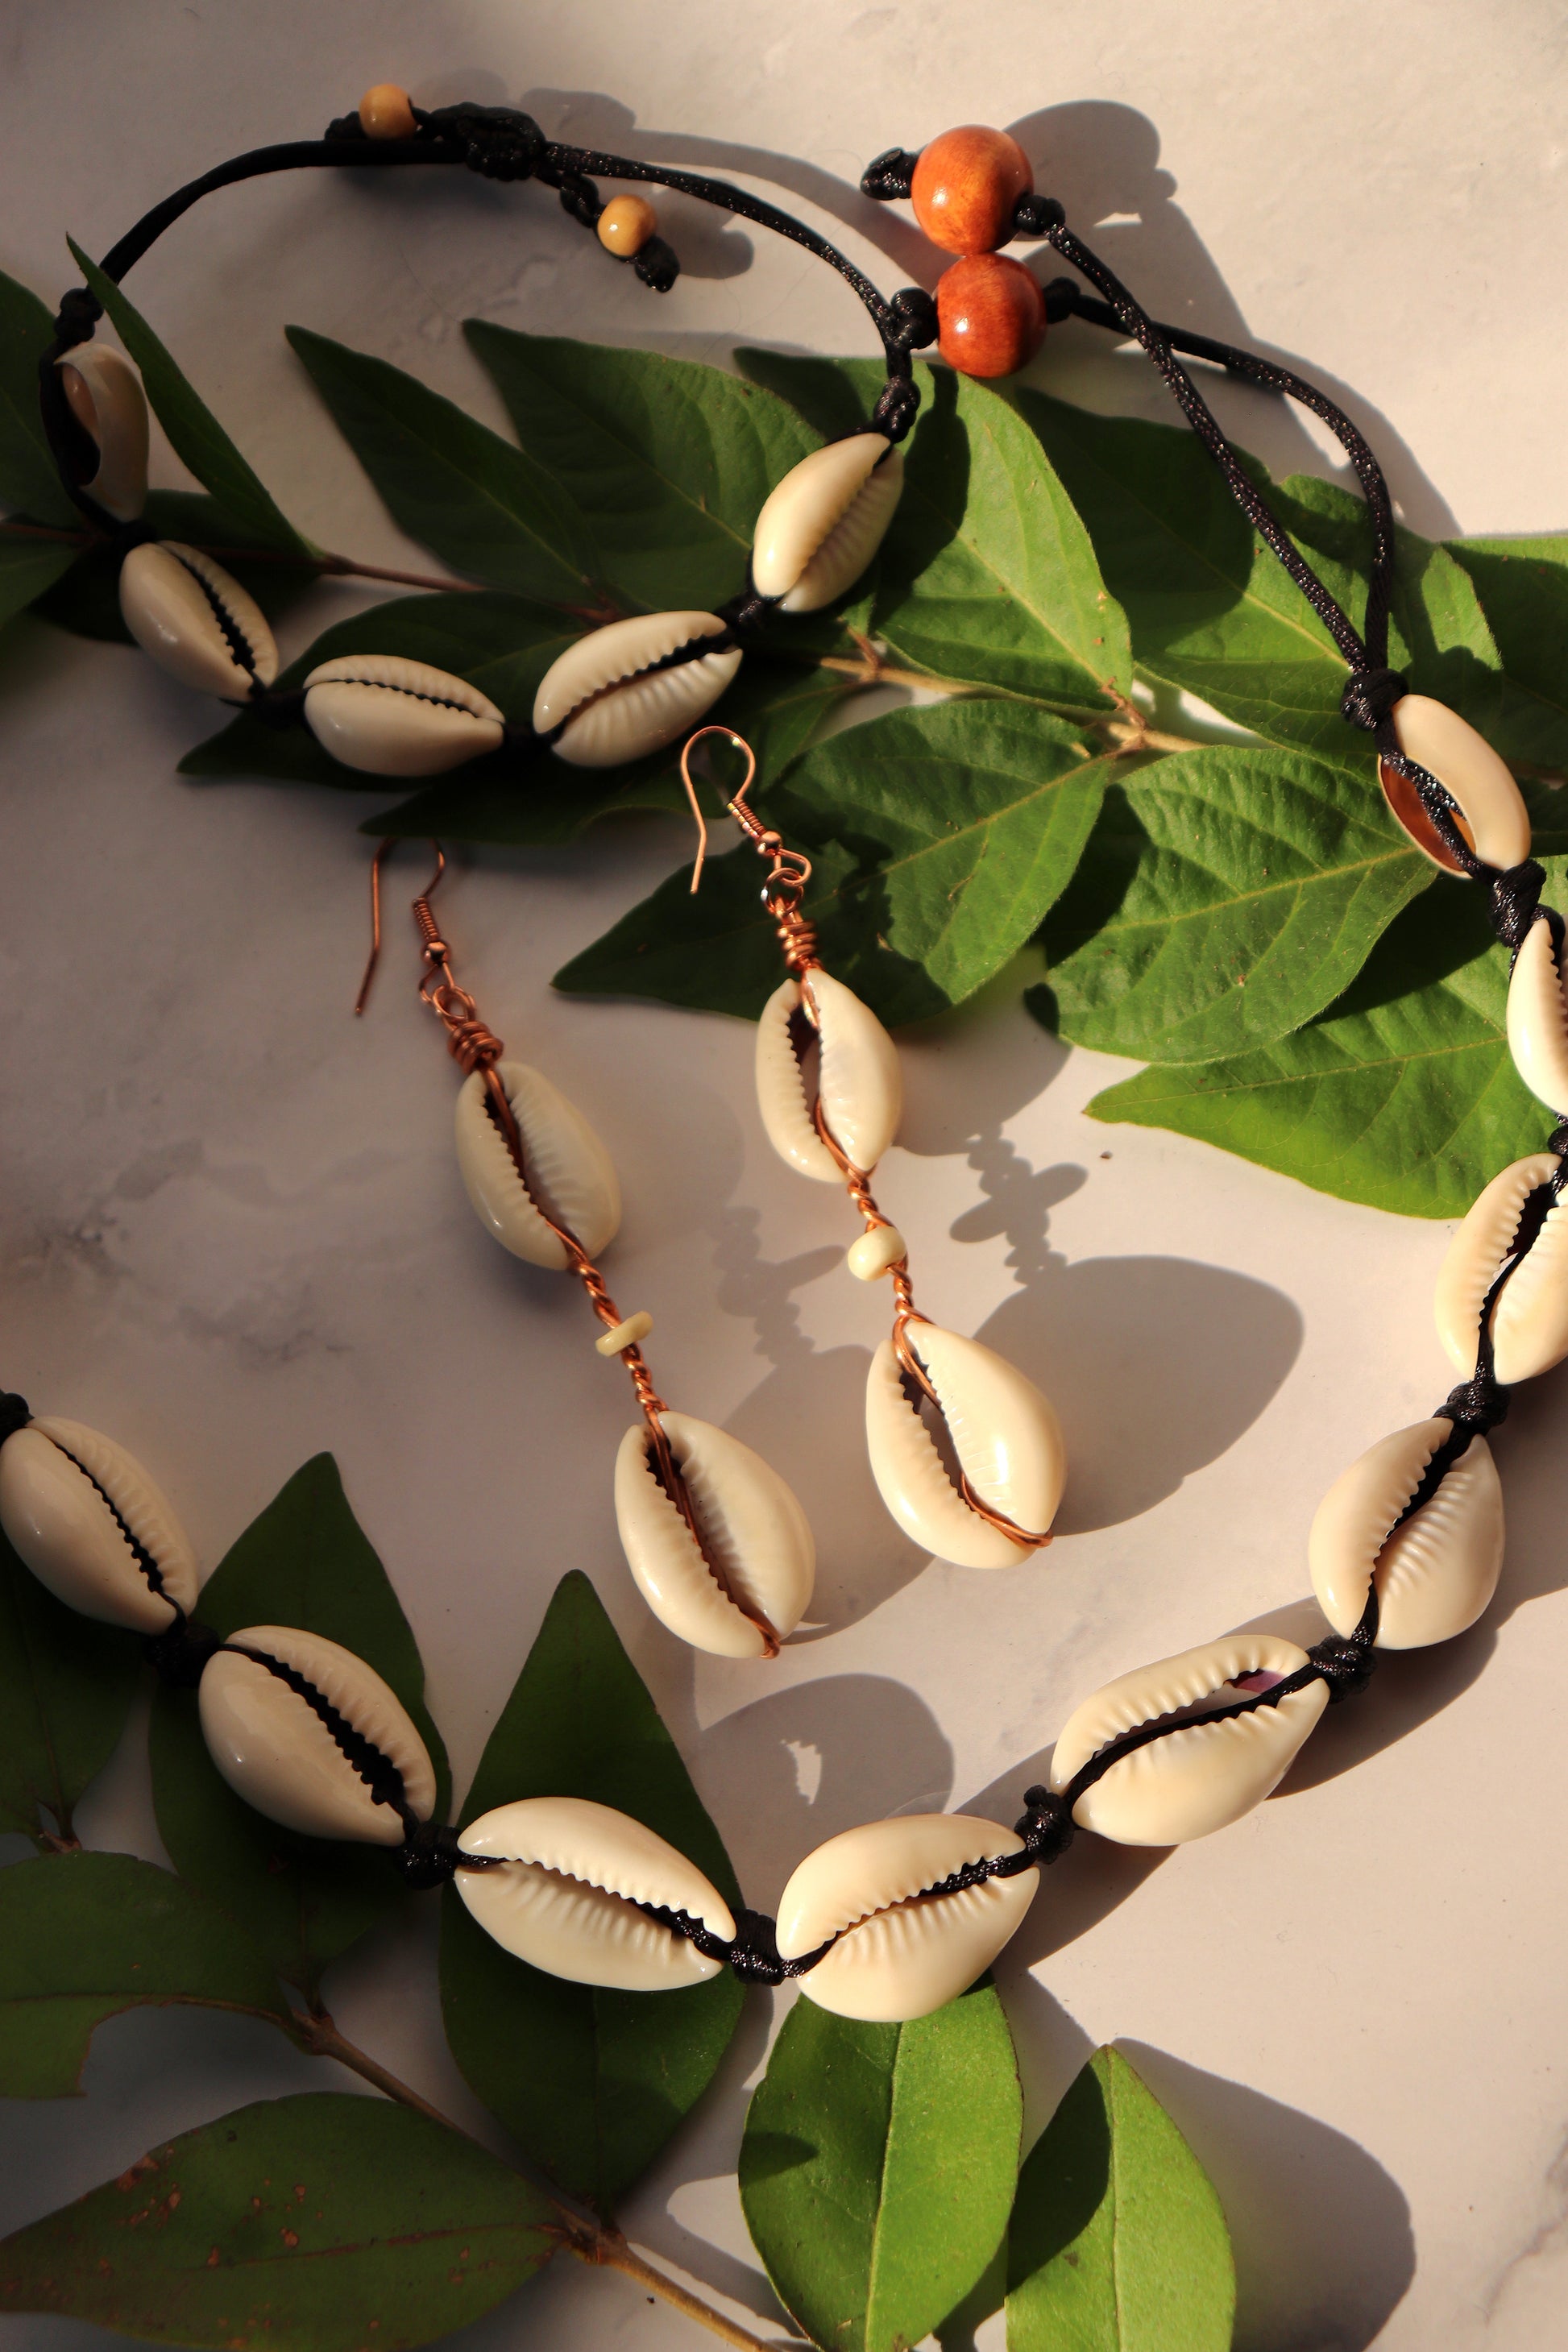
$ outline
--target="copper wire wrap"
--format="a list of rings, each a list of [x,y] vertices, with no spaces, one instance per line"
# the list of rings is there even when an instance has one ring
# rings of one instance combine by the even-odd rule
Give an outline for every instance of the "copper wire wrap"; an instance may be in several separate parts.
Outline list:
[[[500,1134],[532,1207],[562,1247],[569,1269],[581,1283],[597,1317],[608,1330],[625,1320],[597,1266],[573,1232],[550,1213],[530,1183],[524,1139],[496,1066],[505,1052],[503,1042],[479,1016],[474,997],[456,981],[449,950],[429,901],[446,869],[445,853],[436,842],[437,869],[411,906],[425,969],[417,993],[446,1031],[447,1048],[466,1077],[479,1072],[486,1088],[486,1109]],[[774,1627],[731,1590],[705,1548],[690,1495],[660,1421],[668,1408],[656,1390],[640,1346],[635,1343],[618,1351],[646,1422],[659,1483],[678,1508],[705,1564],[728,1600],[755,1624],[763,1638],[765,1656],[777,1656],[781,1642]],[[383,840],[372,866],[373,946],[354,1012],[363,1014],[381,948],[380,879],[382,865],[395,841]]]
[[[699,849],[690,886],[693,896],[699,887],[708,845],[708,834],[689,766],[691,751],[708,735],[721,735],[746,756],[748,772],[726,807],[758,854],[769,862],[761,898],[774,925],[787,971],[801,985],[805,1017],[811,1020],[808,972],[821,967],[816,928],[800,913],[800,903],[813,869],[809,858],[785,846],[780,835],[763,824],[745,801],[756,772],[755,756],[742,737],[717,723],[695,731],[683,748],[679,768],[699,831]],[[896,1300],[890,1339],[905,1379],[947,1424],[941,1401],[908,1336],[910,1323],[930,1321],[915,1307],[907,1255],[889,1269]],[[851,1162],[827,1125],[819,1096],[813,1107],[814,1125],[868,1231],[895,1229],[871,1195],[868,1173]],[[961,1464],[947,1471],[966,1506],[986,1524],[1027,1552],[1051,1543],[1050,1532],[1027,1531],[980,1497]]]

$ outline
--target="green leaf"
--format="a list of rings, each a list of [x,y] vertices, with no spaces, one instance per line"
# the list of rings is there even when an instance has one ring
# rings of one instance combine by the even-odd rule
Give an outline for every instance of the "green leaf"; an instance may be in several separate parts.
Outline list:
[[[1035,430],[1088,527],[1110,590],[1125,606],[1139,670],[1202,697],[1225,715],[1275,742],[1311,749],[1343,765],[1366,751],[1338,713],[1347,669],[1321,621],[1269,550],[1255,537],[1205,449],[1187,429],[1092,414],[1033,392],[1018,391],[1012,402]],[[1484,719],[1497,705],[1498,656],[1478,602],[1447,551],[1401,531],[1390,656],[1416,687]],[[1364,507],[1340,487],[1298,476],[1273,488],[1258,461],[1237,453],[1357,626],[1363,612],[1370,546]]]
[[[127,1854],[76,1852],[20,1864],[0,1872],[0,2096],[42,2098],[75,2094],[92,2033],[103,2021],[132,2007],[184,2003],[238,2011],[285,2024],[289,2014],[264,1958],[231,1918],[169,1873]]]
[[[982,383],[919,363],[913,372],[921,394],[921,415],[905,446],[905,487],[882,551],[873,625],[900,659],[938,674],[1094,713],[1108,708],[1107,687],[1124,693],[1132,676],[1126,617],[1106,588],[1089,534],[1039,441],[1009,404]],[[784,394],[834,429],[858,419],[884,377],[879,362],[804,361],[751,349],[735,354],[745,374]],[[847,388],[824,391],[826,367]]]
[[[710,2083],[739,2021],[743,1990],[730,1971],[675,1993],[637,1994],[594,1989],[548,1976],[505,1954],[470,1918],[455,1889],[445,1894],[440,1961],[443,2011],[450,2049],[472,2088],[551,2178],[607,2213],[659,2150]],[[504,1802],[547,1793],[587,1798],[634,1816],[690,1858],[733,1904],[740,1896],[724,1849],[691,1784],[681,1759],[586,1577],[574,1570],[559,1583],[538,1636],[483,1754],[464,1812],[464,1823]]]
[[[541,2194],[466,2136],[397,2105],[349,2094],[306,2094],[254,2104],[157,2147],[118,2178],[0,2242],[0,2309],[70,2315],[136,2337],[227,2352],[258,2343],[288,2352],[399,2352],[445,2336],[489,2312],[542,2267],[554,2247]]]
[[[1214,1144],[1339,1197],[1399,1213],[1438,1218],[1460,1217],[1500,1166],[1544,1145],[1551,1115],[1528,1094],[1514,1071],[1504,1034],[1509,955],[1492,940],[1479,893],[1450,882],[1422,895],[1391,927],[1352,989],[1320,1019],[1267,1049],[1203,1066],[1156,1066],[1096,1097],[1088,1108],[1096,1118],[1169,1129]],[[1562,861],[1552,861],[1561,892]]]
[[[1568,766],[1568,677],[1562,650],[1568,638],[1568,536],[1554,535],[1531,538],[1461,540],[1448,542],[1448,551],[1473,582],[1500,651],[1504,671],[1502,705],[1491,731],[1493,741],[1505,757],[1562,770]]]
[[[891,1024],[931,1016],[969,997],[1029,939],[1071,876],[1100,806],[1106,765],[1089,759],[1071,728],[1005,702],[962,699],[887,715],[816,744],[757,804],[788,843],[809,853],[815,868],[803,907],[820,930],[825,962]],[[760,866],[746,846],[712,861],[694,898],[687,865],[556,976],[555,985],[570,992],[641,996],[755,1017],[780,978],[777,940],[758,900]]]
[[[1164,759],[1111,790],[1072,883],[1047,919],[1045,947],[1061,1033],[1076,1043],[1146,1060],[1195,1062],[1274,1041],[1321,1011],[1351,982],[1390,921],[1435,873],[1359,777],[1299,755],[1220,746]]]
[[[748,2113],[738,2170],[747,2225],[781,2300],[823,2352],[903,2352],[937,2326],[977,2282],[1004,2238],[1016,2180],[1023,2105],[1007,2025],[995,1990],[985,1981],[933,2014],[904,2026],[848,2021],[800,1999],[784,2022]]]
[[[0,530],[0,629],[55,584],[72,565],[76,552],[72,546],[19,536],[6,536]]]
[[[195,1693],[161,1687],[154,1696],[151,1738],[153,1790],[159,1831],[178,1871],[248,1929],[283,1978],[312,1995],[326,1963],[410,1897],[385,1851],[292,1835],[247,1807],[216,1770],[201,1737]],[[423,1672],[415,1640],[383,1569],[350,1510],[332,1456],[323,1454],[308,1462],[237,1540],[201,1591],[200,1618],[226,1636],[251,1624],[280,1623],[320,1633],[353,1650],[384,1677],[410,1713],[437,1768],[437,1809],[447,1804],[445,1751],[423,1701]]]
[[[39,365],[54,339],[53,318],[45,304],[28,289],[0,271],[0,504],[42,523],[71,527],[81,523],[79,512],[63,488],[43,429],[39,399]]]
[[[527,725],[537,684],[552,662],[582,633],[513,596],[489,592],[454,591],[395,599],[328,627],[278,678],[280,691],[294,688],[319,663],[350,654],[395,655],[433,665],[468,680],[489,697],[513,724]],[[332,759],[304,726],[273,729],[243,711],[184,757],[179,772],[208,778],[264,777],[382,793],[388,780],[348,768]],[[532,797],[544,757],[526,761],[504,749],[450,779],[454,791],[479,780],[502,801]]]
[[[1084,2066],[1022,2168],[1009,2235],[1006,2352],[1229,2352],[1236,2301],[1234,2264],[1225,2219],[1213,2188],[1177,2127],[1120,2052],[1105,2047]]]
[[[140,1678],[141,1647],[133,1634],[80,1617],[41,1586],[0,1533],[0,1830],[37,1836],[46,1832],[69,1836],[73,1808],[116,1748]]]
[[[241,528],[246,546],[292,552],[308,551],[307,542],[294,530],[234,444],[180,371],[166,349],[119,288],[72,242],[69,249],[139,370],[150,403],[180,459]]]
[[[578,607],[595,603],[595,554],[589,528],[572,499],[532,458],[401,370],[301,328],[290,327],[288,335],[344,436],[399,527],[462,574],[514,595]]]
[[[633,603],[651,610],[710,607],[738,593],[743,584],[756,516],[776,481],[818,443],[788,404],[719,368],[652,352],[520,333],[471,319],[464,331],[504,400],[523,447],[576,504],[593,531],[604,575]]]

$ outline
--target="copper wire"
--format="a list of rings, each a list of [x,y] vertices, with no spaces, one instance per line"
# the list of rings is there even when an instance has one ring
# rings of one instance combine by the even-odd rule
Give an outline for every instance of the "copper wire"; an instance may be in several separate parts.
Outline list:
[[[750,807],[746,798],[755,776],[757,761],[749,744],[731,729],[714,724],[697,730],[683,747],[679,768],[699,832],[699,848],[689,890],[697,894],[708,848],[708,831],[689,767],[691,751],[705,736],[720,734],[745,754],[748,764],[745,778],[725,806],[752,845],[771,863],[760,897],[773,921],[788,971],[797,979],[820,963],[816,929],[800,911],[800,903],[813,870],[809,858],[785,846],[780,835],[764,825]]]

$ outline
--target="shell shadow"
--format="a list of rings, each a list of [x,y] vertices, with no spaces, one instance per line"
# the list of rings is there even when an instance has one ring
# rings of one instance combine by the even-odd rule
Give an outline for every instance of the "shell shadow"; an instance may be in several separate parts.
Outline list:
[[[1026,1980],[1029,1969],[1089,1931],[1131,1896],[1169,1857],[1173,1848],[1121,1845],[1092,1834],[1079,1832],[1059,1862],[1044,1869],[1039,1893],[995,1969],[1003,1988]],[[1022,1811],[1026,1789],[1047,1780],[1055,1742],[1005,1771],[957,1810],[1010,1826]]]

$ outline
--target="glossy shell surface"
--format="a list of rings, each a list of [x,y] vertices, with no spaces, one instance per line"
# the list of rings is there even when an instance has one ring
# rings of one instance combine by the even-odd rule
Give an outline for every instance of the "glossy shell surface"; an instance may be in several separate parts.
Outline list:
[[[456,1139],[459,1166],[470,1201],[485,1229],[512,1254],[542,1267],[562,1271],[569,1265],[568,1254],[540,1212],[572,1232],[590,1256],[598,1256],[619,1228],[622,1206],[617,1174],[605,1147],[582,1113],[541,1074],[527,1065],[503,1059],[495,1067],[522,1138],[528,1184],[520,1177],[504,1139],[487,1108],[489,1094],[481,1073],[474,1072],[465,1080],[456,1101]]]
[[[880,434],[867,432],[826,445],[795,465],[771,492],[757,519],[752,563],[752,583],[758,593],[794,613],[820,610],[858,581],[881,542],[902,494],[902,455]]]
[[[270,628],[249,593],[211,558],[180,542],[163,541],[132,547],[121,565],[119,591],[121,614],[133,638],[161,667],[189,687],[238,703],[248,699],[254,685],[269,686],[277,677],[278,656]]]
[[[1568,1004],[1546,921],[1538,919],[1531,924],[1515,959],[1509,987],[1506,1015],[1508,1045],[1518,1074],[1530,1091],[1559,1115],[1568,1111]]]
[[[769,1140],[789,1165],[816,1181],[843,1181],[839,1170],[816,1131],[805,1069],[795,1047],[797,1034],[807,1051],[815,1045],[816,1079],[814,1093],[831,1133],[855,1167],[868,1174],[895,1139],[902,1112],[902,1078],[897,1047],[879,1020],[850,990],[826,971],[813,969],[803,983],[788,978],[771,996],[759,1021],[755,1049],[755,1076],[760,1114]]]
[[[778,1910],[778,1949],[784,1958],[801,1958],[835,1938],[826,1956],[800,1979],[802,1991],[819,2006],[848,2018],[884,2021],[909,2021],[927,2014],[960,1994],[987,1968],[1018,1927],[1037,1887],[1037,1867],[945,1894],[930,1892],[971,1864],[1024,1851],[1017,1834],[988,1821],[963,1815],[921,1814],[860,1825],[827,1841],[799,1865],[785,1886]]]
[[[1406,695],[1394,705],[1390,717],[1402,752],[1437,779],[1458,806],[1459,829],[1481,858],[1504,870],[1530,856],[1531,829],[1528,813],[1510,770],[1483,737],[1447,706],[1423,695]],[[1436,831],[1412,784],[1380,762],[1380,781],[1394,814],[1417,847],[1437,866],[1452,874],[1464,871]]]
[[[1451,1434],[1452,1423],[1436,1416],[1385,1437],[1352,1464],[1322,1498],[1308,1540],[1311,1579],[1321,1607],[1337,1633],[1350,1634],[1362,1616],[1374,1573],[1379,1599],[1378,1648],[1407,1650],[1452,1638],[1476,1622],[1493,1596],[1500,1570],[1506,1536],[1501,1486],[1486,1439],[1474,1436],[1427,1503],[1394,1527],[1437,1449]]]
[[[1453,1365],[1467,1376],[1476,1370],[1481,1316],[1485,1299],[1509,1255],[1528,1196],[1552,1182],[1562,1166],[1554,1153],[1530,1154],[1503,1171],[1479,1196],[1452,1241],[1438,1277],[1434,1307],[1439,1337]],[[1568,1356],[1568,1201],[1551,1206],[1529,1250],[1504,1284],[1491,1311],[1494,1371],[1504,1386],[1539,1375]]]
[[[162,1633],[174,1623],[177,1609],[189,1613],[195,1604],[199,1576],[195,1553],[169,1503],[134,1456],[100,1433],[66,1418],[40,1415],[0,1444],[0,1525],[23,1562],[55,1596],[82,1615],[144,1633]],[[137,1550],[153,1562],[159,1582],[151,1578]]]
[[[1072,1810],[1075,1822],[1115,1842],[1141,1845],[1171,1845],[1211,1833],[1235,1822],[1267,1798],[1283,1776],[1328,1704],[1328,1685],[1318,1679],[1274,1704],[1227,1720],[1207,1720],[1215,1707],[1234,1705],[1250,1694],[1234,1685],[1244,1676],[1282,1681],[1308,1664],[1307,1654],[1295,1644],[1268,1634],[1239,1633],[1141,1668],[1105,1685],[1074,1712],[1056,1744],[1049,1779],[1050,1789],[1061,1795],[1082,1767],[1113,1739],[1165,1717],[1185,1717],[1164,1735],[1122,1757],[1078,1799]]]
[[[649,1431],[643,1422],[627,1430],[617,1454],[614,1499],[620,1538],[634,1579],[657,1617],[692,1647],[729,1657],[762,1657],[773,1648],[760,1619],[781,1639],[792,1631],[810,1601],[815,1577],[815,1545],[805,1516],[792,1491],[766,1462],[735,1438],[700,1420],[667,1411],[660,1425],[688,1489],[704,1543],[700,1549],[683,1516],[654,1475]]]
[[[458,1871],[455,1885],[473,1917],[501,1948],[547,1973],[581,1983],[632,1991],[675,1990],[710,1979],[723,1966],[637,1906],[684,1911],[725,1943],[736,1933],[731,1912],[708,1879],[675,1848],[630,1816],[588,1800],[549,1797],[519,1801],[482,1815],[461,1832],[461,1849],[469,1854],[507,1857],[504,1867]]]
[[[398,777],[421,777],[440,773],[499,749],[504,735],[504,714],[486,697],[464,679],[430,666],[396,656],[343,656],[318,666],[304,680],[304,719],[318,740],[339,763],[357,771]]]
[[[531,719],[536,734],[552,736],[555,753],[572,764],[599,768],[635,760],[665,747],[698,722],[731,680],[740,666],[741,649],[731,646],[672,664],[668,657],[689,645],[723,634],[726,625],[716,615],[698,610],[632,617],[590,632],[552,664],[538,688]]]
[[[197,1689],[200,1720],[206,1745],[221,1775],[246,1802],[287,1829],[307,1835],[390,1845],[402,1843],[405,1828],[393,1806],[378,1801],[310,1701],[257,1659],[226,1648],[208,1660]],[[324,1637],[296,1628],[259,1624],[229,1635],[230,1644],[263,1654],[300,1675],[332,1709],[399,1769],[407,1804],[420,1820],[428,1820],[435,1807],[436,1780],[428,1753],[408,1714],[384,1679],[353,1653]]]
[[[917,1320],[908,1327],[908,1339],[936,1391],[958,1462],[981,1498],[1027,1533],[1042,1538],[1048,1530],[1065,1484],[1066,1460],[1059,1423],[1047,1398],[1016,1368],[977,1341]],[[912,1542],[938,1557],[966,1568],[993,1569],[1015,1566],[1029,1556],[1031,1546],[1016,1541],[974,1513],[953,1483],[924,1421],[905,1392],[899,1360],[890,1340],[883,1340],[873,1358],[867,1387],[867,1439],[872,1471],[887,1508]]]
[[[79,486],[107,512],[121,521],[133,520],[142,515],[146,502],[149,441],[148,408],[139,374],[119,352],[89,342],[76,346],[57,363],[70,411],[98,446],[99,463],[94,475]]]

